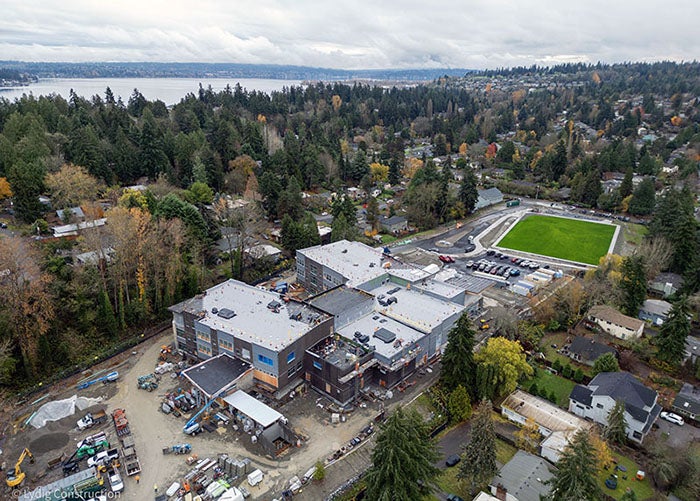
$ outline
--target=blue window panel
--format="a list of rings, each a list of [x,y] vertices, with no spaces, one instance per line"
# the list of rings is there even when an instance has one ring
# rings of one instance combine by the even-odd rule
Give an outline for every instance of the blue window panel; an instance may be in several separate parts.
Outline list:
[[[274,366],[274,362],[272,359],[261,354],[258,354],[258,361],[260,361],[260,362],[270,366]]]
[[[288,364],[294,361],[295,359],[295,352],[292,352],[288,354],[287,358],[287,362]]]
[[[322,369],[322,365],[321,363],[317,361],[313,361],[313,366],[317,369],[321,370]]]

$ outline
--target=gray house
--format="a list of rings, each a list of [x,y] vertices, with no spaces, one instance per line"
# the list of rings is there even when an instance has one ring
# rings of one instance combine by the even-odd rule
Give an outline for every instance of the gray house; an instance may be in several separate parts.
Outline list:
[[[688,383],[684,383],[673,404],[673,410],[678,413],[696,421],[700,421],[700,388],[694,386]]]
[[[408,223],[406,218],[402,216],[395,215],[390,217],[381,217],[379,221],[380,225],[385,232],[392,233],[399,233],[408,230]]]
[[[614,353],[617,357],[617,351],[613,348],[585,337],[581,336],[574,337],[574,339],[568,349],[568,355],[571,359],[587,365],[592,366],[599,357],[607,353]]]
[[[625,405],[625,419],[628,425],[627,432],[628,438],[634,442],[641,443],[660,414],[661,408],[657,401],[657,392],[645,386],[628,372],[604,372],[598,374],[587,386],[576,385],[569,396],[569,411],[584,418],[588,418],[602,425],[607,425],[607,417],[617,401],[622,400]]]
[[[646,299],[639,311],[638,318],[642,320],[647,321],[657,326],[662,325],[667,319],[672,306],[669,302],[663,300],[653,299]]]
[[[511,460],[501,468],[500,472],[490,482],[491,493],[499,499],[517,501],[536,501],[548,497],[550,490],[550,485],[545,482],[553,478],[556,468],[543,459],[520,449]]]

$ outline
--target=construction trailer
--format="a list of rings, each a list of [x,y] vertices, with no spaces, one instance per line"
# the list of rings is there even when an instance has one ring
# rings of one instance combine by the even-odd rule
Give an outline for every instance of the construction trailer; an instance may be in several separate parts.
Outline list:
[[[86,499],[92,497],[95,493],[105,490],[104,479],[93,466],[74,474],[66,477],[45,486],[39,487],[30,492],[25,493],[17,497],[18,501],[53,501]]]

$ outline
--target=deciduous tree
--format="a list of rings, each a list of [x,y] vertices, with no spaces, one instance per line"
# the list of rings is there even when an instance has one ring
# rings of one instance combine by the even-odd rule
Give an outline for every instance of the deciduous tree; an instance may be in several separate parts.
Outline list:
[[[520,378],[533,375],[533,368],[527,363],[526,358],[521,345],[519,341],[511,341],[501,337],[489,339],[485,347],[478,353],[474,357],[476,362],[481,365],[489,365],[495,368],[495,373],[493,379],[489,382],[495,390],[495,395],[505,395],[514,391]]]
[[[82,202],[94,200],[98,197],[102,184],[83,167],[71,164],[64,164],[58,172],[47,174],[45,182],[46,186],[51,192],[52,206],[57,209],[71,207],[80,205]]]

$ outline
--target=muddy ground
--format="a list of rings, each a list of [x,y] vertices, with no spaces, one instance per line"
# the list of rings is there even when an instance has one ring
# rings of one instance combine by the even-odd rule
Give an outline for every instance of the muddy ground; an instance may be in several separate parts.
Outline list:
[[[279,497],[293,475],[301,476],[319,460],[325,460],[360,432],[380,412],[381,402],[370,403],[348,415],[346,422],[331,425],[329,412],[318,406],[328,403],[312,390],[277,409],[288,418],[290,426],[307,439],[300,448],[292,447],[279,458],[265,457],[247,434],[235,431],[230,427],[221,427],[211,434],[206,432],[194,437],[184,435],[182,429],[189,415],[178,418],[160,412],[160,404],[165,393],[179,387],[186,387],[184,381],[164,375],[157,390],[150,392],[137,389],[137,376],[151,373],[156,365],[161,346],[171,340],[167,333],[147,341],[135,348],[92,369],[97,376],[116,369],[120,374],[119,382],[104,385],[99,383],[84,390],[76,390],[76,383],[86,375],[74,377],[49,389],[46,398],[36,404],[4,409],[2,417],[6,433],[1,446],[3,451],[0,457],[10,468],[25,446],[30,448],[36,460],[32,465],[26,460],[22,467],[27,475],[23,488],[32,489],[63,477],[60,466],[52,470],[47,469],[48,461],[74,452],[78,440],[92,433],[106,431],[112,447],[119,444],[111,420],[83,432],[77,431],[76,420],[89,410],[125,408],[142,469],[138,485],[133,477],[124,477],[125,489],[122,497],[143,500],[152,499],[155,485],[162,494],[172,482],[180,480],[189,468],[185,463],[186,456],[162,453],[163,447],[185,442],[192,444],[192,452],[199,456],[216,458],[221,452],[237,458],[249,457],[265,474],[263,482],[254,488],[247,487],[254,499],[269,500]],[[40,430],[22,426],[24,419],[46,402],[76,395],[103,398],[102,403],[58,421],[50,423]],[[396,400],[411,398],[418,390],[414,387],[404,393],[396,393]]]

